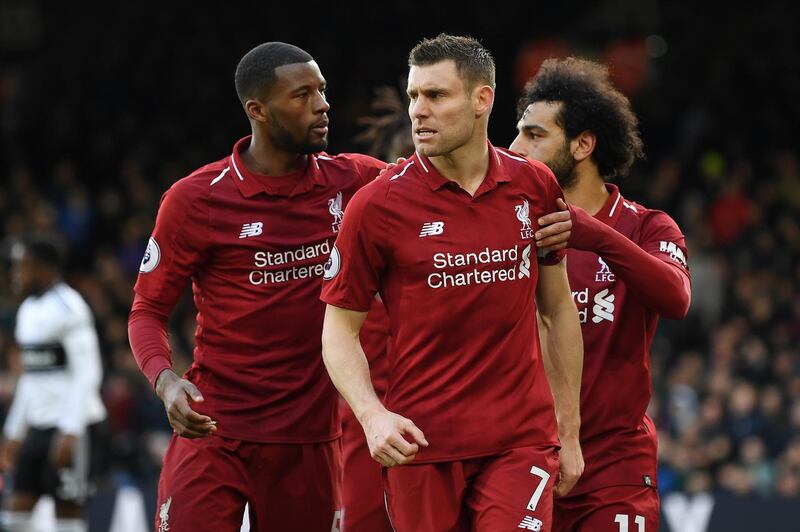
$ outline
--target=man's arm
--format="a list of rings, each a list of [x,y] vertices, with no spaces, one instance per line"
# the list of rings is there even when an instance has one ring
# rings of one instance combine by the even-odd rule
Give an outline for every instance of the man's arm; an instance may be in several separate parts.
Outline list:
[[[23,373],[18,379],[11,406],[7,414],[3,430],[3,440],[0,446],[0,471],[10,472],[13,469],[19,449],[27,431],[26,414],[26,403],[29,391],[26,385],[26,377]]]
[[[543,362],[554,397],[561,444],[560,477],[555,487],[555,494],[561,496],[566,495],[578,480],[584,469],[584,463],[579,441],[580,423],[580,392],[583,361],[583,342],[577,310],[572,297],[566,272],[566,260],[554,265],[540,265],[540,275],[537,287],[537,301],[539,312],[539,325]]]
[[[420,446],[428,445],[422,432],[412,421],[389,411],[383,406],[376,394],[371,382],[368,363],[360,343],[358,334],[368,313],[344,309],[329,304],[326,310],[322,338],[324,363],[334,384],[350,406],[363,427],[372,458],[388,467],[409,463],[415,458]],[[409,434],[416,443],[409,443],[402,434]]]
[[[691,298],[691,282],[684,264],[671,264],[654,256],[620,233],[577,207],[570,205],[569,210],[572,216],[573,226],[567,247],[582,250],[591,251],[601,256],[621,281],[647,306],[665,318],[674,319],[681,319],[685,317],[689,309]],[[542,217],[542,223],[551,224],[558,220],[553,213]],[[568,207],[559,200],[559,209]]]
[[[170,424],[179,436],[194,438],[209,436],[216,428],[214,420],[191,409],[190,402],[203,402],[203,396],[194,384],[181,378],[172,371],[172,362],[167,330],[168,318],[189,280],[207,259],[208,211],[208,186],[196,180],[184,179],[179,181],[164,194],[156,219],[155,227],[147,248],[134,289],[135,296],[128,322],[129,340],[133,354],[140,368],[164,403]]]
[[[135,358],[140,368],[153,386],[158,397],[163,401],[170,424],[179,436],[190,438],[199,438],[207,436],[216,430],[216,422],[208,416],[200,414],[191,408],[190,401],[196,403],[204,400],[200,391],[193,383],[179,377],[173,370],[167,331],[167,316],[158,303],[136,293],[128,324],[129,341]]]

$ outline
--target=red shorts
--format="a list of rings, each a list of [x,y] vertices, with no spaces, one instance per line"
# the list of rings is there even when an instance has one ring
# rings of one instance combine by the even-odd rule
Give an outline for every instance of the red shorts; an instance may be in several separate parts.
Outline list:
[[[547,532],[551,531],[552,511],[552,489],[558,473],[559,460],[557,450],[552,447],[523,447],[486,457],[448,462],[402,466],[384,469],[384,486],[391,521],[397,532],[489,532],[518,530],[522,531]]]
[[[556,498],[554,508],[554,532],[654,532],[658,530],[659,522],[659,499],[657,490],[653,487],[629,485],[608,487],[571,497]]]
[[[342,492],[343,507],[342,532],[393,532],[386,512],[381,477],[381,465],[372,458],[361,426],[349,408],[343,407],[342,412],[344,481]]]
[[[308,444],[273,444],[245,442],[215,436],[199,439],[187,439],[173,435],[166,453],[159,483],[155,531],[160,532],[205,531],[224,532],[241,530],[245,504],[249,502],[250,530],[254,532],[278,531],[323,532],[338,530],[341,513],[341,440]]]

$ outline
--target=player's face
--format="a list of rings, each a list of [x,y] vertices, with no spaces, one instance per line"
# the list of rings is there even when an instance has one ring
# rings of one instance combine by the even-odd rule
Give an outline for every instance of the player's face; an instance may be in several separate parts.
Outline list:
[[[575,170],[576,162],[570,150],[570,142],[566,137],[564,130],[557,124],[556,119],[561,107],[560,103],[539,101],[528,106],[517,126],[518,134],[509,149],[529,158],[538,160],[546,164],[553,172],[558,180],[561,187],[566,189],[573,185],[576,179]]]
[[[473,102],[475,89],[468,88],[458,73],[455,61],[447,60],[430,65],[410,67],[407,90],[410,101],[409,107],[414,145],[417,151],[429,157],[433,157],[447,154],[464,145],[472,136],[476,127],[476,116]]]
[[[288,152],[308,154],[326,150],[328,140],[328,112],[330,108],[325,96],[326,82],[314,60],[306,63],[298,63],[281,66],[275,69],[277,79],[273,85],[269,95],[268,106],[271,119],[268,124],[270,138],[276,146]]]

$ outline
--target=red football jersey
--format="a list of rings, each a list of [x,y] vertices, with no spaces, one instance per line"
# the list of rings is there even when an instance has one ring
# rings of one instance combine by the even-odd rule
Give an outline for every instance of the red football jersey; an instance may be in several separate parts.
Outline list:
[[[411,419],[425,434],[431,446],[420,450],[416,462],[455,460],[493,454],[507,449],[529,445],[557,445],[557,430],[552,395],[541,361],[536,320],[535,290],[538,277],[537,250],[533,236],[539,216],[554,211],[561,191],[550,170],[542,163],[532,162],[490,145],[488,173],[473,197],[438,173],[427,158],[418,154],[358,192],[349,207],[326,270],[322,298],[330,305],[361,311],[369,310],[375,292],[379,292],[388,312],[393,343],[389,356],[389,384],[385,402],[389,409]],[[553,265],[564,256],[555,252],[540,260]]]
[[[627,484],[656,486],[656,429],[645,413],[652,394],[649,360],[649,351],[660,315],[651,309],[616,276],[613,268],[602,257],[592,252],[568,249],[567,269],[571,288],[579,313],[584,341],[584,361],[581,395],[581,442],[586,465],[585,472],[571,494],[579,494],[602,487]],[[594,217],[623,235],[651,255],[677,268],[688,277],[687,256],[684,237],[675,222],[664,212],[647,209],[622,197],[616,186],[607,184],[610,195],[605,205]]]
[[[370,157],[354,154],[332,156],[321,154],[309,156],[307,166],[297,174],[274,177],[248,172],[239,155],[250,144],[249,136],[236,143],[232,155],[203,167],[173,185],[164,195],[135,289],[137,294],[158,305],[168,316],[190,278],[198,313],[193,364],[185,376],[203,393],[205,401],[193,406],[218,421],[218,435],[249,441],[283,443],[306,443],[332,440],[340,435],[337,394],[325,370],[321,355],[321,332],[325,305],[318,300],[322,275],[346,206],[357,189],[373,179],[386,164]],[[164,356],[139,361],[151,382],[171,362]]]

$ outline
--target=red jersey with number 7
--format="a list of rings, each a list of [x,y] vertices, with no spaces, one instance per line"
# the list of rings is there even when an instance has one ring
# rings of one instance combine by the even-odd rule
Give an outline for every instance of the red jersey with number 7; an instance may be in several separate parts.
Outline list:
[[[388,357],[388,389],[385,400],[387,408],[412,420],[425,434],[431,445],[418,451],[416,463],[456,460],[495,454],[515,447],[558,445],[553,399],[540,356],[535,297],[540,264],[551,265],[560,261],[564,253],[553,253],[539,257],[534,238],[538,217],[556,210],[556,199],[563,195],[551,171],[544,165],[489,146],[489,167],[483,182],[472,196],[437,172],[430,160],[418,154],[357,192],[349,206],[326,271],[322,299],[330,305],[366,312],[378,291],[388,311],[393,345]]]

